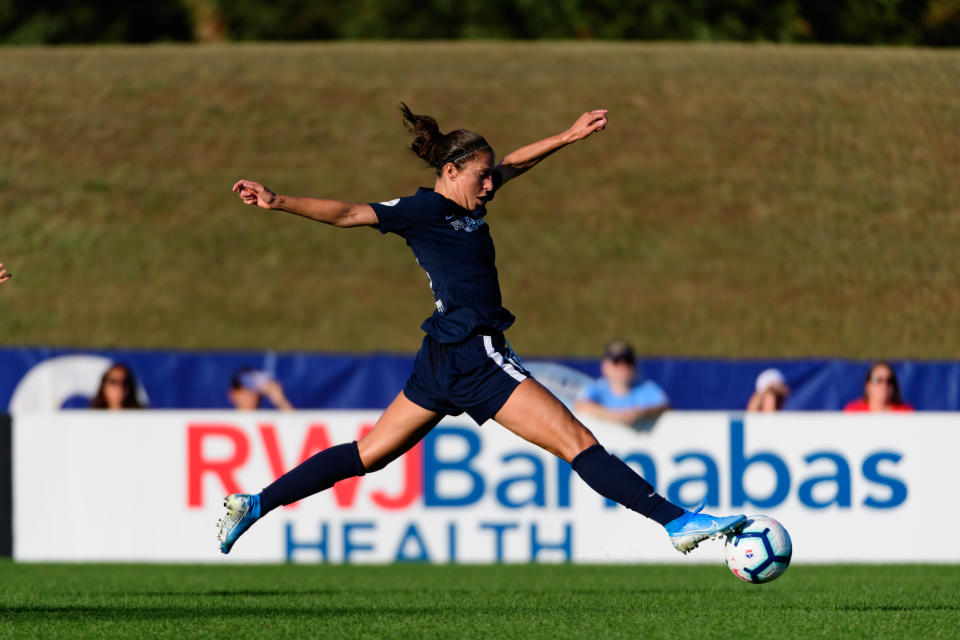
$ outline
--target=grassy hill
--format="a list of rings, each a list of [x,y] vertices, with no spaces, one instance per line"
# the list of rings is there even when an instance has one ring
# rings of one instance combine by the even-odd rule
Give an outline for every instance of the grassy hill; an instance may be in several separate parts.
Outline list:
[[[409,151],[396,106],[401,101],[437,117],[444,130],[465,126],[484,132],[499,154],[567,127],[584,109],[608,107],[612,124],[606,132],[557,155],[499,193],[488,218],[495,239],[505,303],[519,318],[509,337],[520,354],[596,355],[608,337],[625,337],[649,355],[960,358],[960,51],[719,45],[664,45],[597,43],[336,44],[0,49],[0,258],[16,276],[0,289],[0,343],[92,346],[415,351],[419,324],[433,309],[426,279],[401,239],[368,229],[338,230],[285,214],[243,207],[229,189],[240,176],[261,181],[279,192],[362,201],[386,200],[434,181]]]

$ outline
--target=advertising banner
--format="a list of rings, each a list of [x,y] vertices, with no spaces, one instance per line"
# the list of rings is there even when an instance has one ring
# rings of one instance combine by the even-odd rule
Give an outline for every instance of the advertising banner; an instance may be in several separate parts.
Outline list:
[[[13,420],[14,558],[23,561],[294,562],[369,563],[416,562],[451,563],[536,562],[632,563],[639,562],[720,562],[722,544],[708,541],[685,558],[672,548],[662,527],[593,493],[565,463],[522,440],[492,421],[479,427],[466,418],[446,418],[420,444],[384,470],[338,483],[333,489],[270,513],[239,540],[229,556],[220,555],[215,536],[225,494],[257,491],[287,469],[327,446],[361,437],[380,415],[375,411],[259,412],[129,412],[16,413]],[[606,447],[636,469],[670,500],[690,507],[706,499],[708,513],[768,514],[783,522],[794,540],[794,562],[959,562],[960,549],[924,538],[923,529],[951,531],[960,525],[954,489],[960,482],[960,417],[955,414],[890,415],[810,413],[750,414],[668,412],[645,432],[597,421],[587,424]]]

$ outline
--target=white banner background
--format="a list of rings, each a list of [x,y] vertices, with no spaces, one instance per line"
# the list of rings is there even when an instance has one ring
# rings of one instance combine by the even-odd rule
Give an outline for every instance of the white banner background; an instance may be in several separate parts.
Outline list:
[[[272,512],[243,536],[229,556],[221,556],[214,537],[228,478],[246,492],[256,492],[298,461],[309,434],[314,448],[356,439],[361,429],[375,421],[379,412],[76,412],[14,415],[14,557],[18,560],[213,562],[386,562],[427,559],[433,562],[720,562],[721,543],[707,542],[685,559],[672,548],[661,527],[621,507],[610,508],[573,473],[568,480],[555,459],[491,422],[479,428],[466,418],[446,418],[425,448],[357,481],[353,498],[343,482],[334,490]],[[642,453],[655,464],[657,490],[665,494],[686,477],[680,497],[692,504],[707,494],[706,472],[715,464],[718,505],[707,508],[711,513],[765,513],[780,519],[793,537],[795,562],[960,562],[960,546],[942,543],[930,530],[950,532],[960,526],[955,491],[960,482],[960,416],[955,414],[859,415],[800,413],[757,415],[669,412],[645,433],[597,421],[588,424],[608,450],[622,457]],[[740,453],[747,458],[768,453],[782,460],[789,475],[784,500],[768,505],[730,504],[737,478],[731,469]],[[775,493],[777,480],[773,465],[760,461],[740,468],[744,490],[759,502]],[[478,488],[481,476],[484,491],[466,507],[425,505],[424,488],[440,499],[463,498]],[[813,480],[812,500],[831,505],[817,509],[802,501],[801,484]],[[835,497],[849,474],[850,506],[837,505]],[[542,490],[544,506],[534,504]]]

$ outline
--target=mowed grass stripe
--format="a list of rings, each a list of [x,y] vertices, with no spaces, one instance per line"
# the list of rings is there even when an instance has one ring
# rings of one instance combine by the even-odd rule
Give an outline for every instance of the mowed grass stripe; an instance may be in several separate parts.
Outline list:
[[[521,354],[594,356],[613,335],[629,339],[646,355],[960,358],[960,324],[942,320],[960,315],[960,267],[954,256],[960,233],[960,52],[910,49],[603,43],[352,43],[292,45],[0,48],[0,138],[5,146],[0,162],[0,257],[16,276],[3,290],[0,332],[3,344],[413,352],[419,345],[417,326],[434,309],[425,278],[402,241],[370,230],[336,230],[287,215],[244,208],[228,189],[238,177],[257,178],[280,192],[364,201],[389,199],[433,182],[409,151],[396,106],[401,101],[436,116],[444,130],[466,126],[483,132],[500,153],[561,130],[586,108],[610,108],[610,130],[554,157],[499,193],[488,218],[497,244],[505,304],[519,316],[510,340]]]
[[[705,638],[775,635],[782,638],[831,637],[953,637],[960,618],[960,604],[955,597],[960,584],[960,568],[953,566],[795,566],[775,583],[759,586],[739,582],[722,566],[655,566],[291,566],[22,565],[5,562],[0,579],[0,635],[7,637],[280,637],[300,636],[350,638],[415,637],[511,637],[564,638],[600,637]]]

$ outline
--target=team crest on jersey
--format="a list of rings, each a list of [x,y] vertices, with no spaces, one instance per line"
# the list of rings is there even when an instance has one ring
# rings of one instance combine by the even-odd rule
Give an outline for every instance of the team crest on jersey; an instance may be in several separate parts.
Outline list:
[[[475,231],[486,223],[485,222],[483,217],[476,218],[468,217],[464,217],[455,219],[449,221],[454,230],[461,231],[471,232]]]

